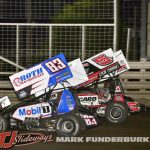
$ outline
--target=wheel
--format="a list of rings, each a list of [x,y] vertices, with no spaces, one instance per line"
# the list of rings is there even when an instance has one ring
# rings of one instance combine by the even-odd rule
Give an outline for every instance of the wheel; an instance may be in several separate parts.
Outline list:
[[[8,128],[8,123],[6,119],[1,116],[0,117],[0,132],[6,131]]]
[[[72,114],[65,114],[61,116],[60,116],[57,121],[56,124],[56,131],[59,137],[60,136],[68,137],[72,136],[76,136],[80,133],[81,129],[81,124],[79,118],[76,118],[78,117]]]
[[[121,103],[113,103],[115,102],[111,103],[106,107],[106,110],[105,115],[107,120],[112,123],[121,123],[125,121],[127,119],[128,113],[127,107],[123,104]]]

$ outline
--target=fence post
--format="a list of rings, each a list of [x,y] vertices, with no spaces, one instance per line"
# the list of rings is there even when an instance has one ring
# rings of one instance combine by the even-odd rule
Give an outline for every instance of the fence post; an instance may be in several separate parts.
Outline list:
[[[19,65],[19,25],[16,25],[16,64]],[[18,72],[18,67],[16,67],[16,72]]]
[[[85,25],[82,25],[82,62],[85,58]]]
[[[117,49],[117,43],[118,41],[117,40],[118,36],[117,38],[118,30],[117,31],[118,26],[118,8],[117,10],[118,6],[118,1],[116,0],[114,0],[114,35],[113,39],[114,37],[113,41],[114,39],[113,46],[113,51],[115,52]]]
[[[52,56],[52,25],[50,25],[49,28],[49,58],[53,57]]]
[[[17,68],[24,70],[25,68],[24,67],[19,65],[20,64],[17,64],[12,61],[8,59],[3,57],[4,56],[0,56],[0,60],[1,60],[10,64],[16,67]]]
[[[130,43],[131,29],[132,28],[128,28],[127,35],[127,40],[126,53],[126,59],[129,60],[129,55]]]

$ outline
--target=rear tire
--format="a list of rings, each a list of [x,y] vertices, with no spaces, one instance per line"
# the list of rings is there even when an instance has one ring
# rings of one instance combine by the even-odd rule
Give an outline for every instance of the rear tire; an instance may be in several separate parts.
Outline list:
[[[0,116],[0,132],[6,131],[8,128],[8,123],[7,119],[3,118],[5,117]]]
[[[56,124],[56,131],[59,136],[69,137],[72,136],[76,136],[80,133],[81,129],[81,125],[80,121],[78,117],[72,114],[65,114],[61,116],[60,116],[57,121]]]
[[[127,107],[123,104],[122,103],[118,103],[112,102],[114,103],[110,103],[106,108],[106,113],[105,111],[106,115],[106,118],[109,122],[114,123],[121,123],[125,121],[127,119],[128,113]]]

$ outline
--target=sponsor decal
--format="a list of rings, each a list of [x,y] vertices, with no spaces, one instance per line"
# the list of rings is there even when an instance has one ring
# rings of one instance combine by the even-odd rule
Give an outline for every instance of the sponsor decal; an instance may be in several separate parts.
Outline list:
[[[76,88],[79,88],[83,86],[87,86],[91,84],[92,82],[97,80],[98,78],[98,73],[94,73],[94,74],[88,76],[89,80],[76,86]]]
[[[99,74],[100,78],[102,75],[102,77],[108,74],[113,72],[114,71],[118,69],[118,64],[116,63],[114,64],[113,64],[106,68],[101,70]]]
[[[58,114],[63,113],[67,113],[71,111],[75,108],[76,104],[75,100],[71,92],[72,91],[70,91],[66,89],[62,92],[62,93],[59,104],[57,110]]]
[[[42,133],[21,133],[20,135],[18,131],[7,131],[9,132],[4,132],[0,133],[0,149],[5,149],[12,148],[14,146],[19,146],[33,144],[40,142],[46,143],[54,141],[53,140],[53,135],[51,134],[47,134],[49,135]]]
[[[63,62],[61,59],[57,58],[55,59],[53,59],[53,60],[46,63],[45,64],[49,70],[53,73],[55,73],[67,67]]]
[[[24,121],[26,117],[30,117],[34,118],[32,117],[37,118],[41,117],[43,118],[51,116],[52,111],[50,106],[48,102],[42,102],[44,103],[33,104],[35,105],[30,105],[22,107],[17,108],[17,110],[13,113],[12,117],[13,115],[13,118],[17,118],[16,119]]]
[[[39,68],[30,72],[20,76],[21,77],[18,77],[13,80],[13,84],[16,86],[19,86],[34,79],[39,77],[43,75],[43,71],[42,67],[40,68]]]
[[[140,110],[140,108],[137,102],[127,102],[128,106],[129,107],[131,112],[141,111]]]
[[[121,72],[125,70],[126,72],[127,68],[126,65],[124,65],[120,66],[117,70],[117,74],[119,72]]]
[[[128,106],[134,106],[132,107],[137,106],[137,102],[127,102],[128,104]]]
[[[41,114],[43,113],[41,112],[45,113],[49,113],[51,111],[49,107],[50,106],[43,106],[39,107],[32,107],[29,109],[28,107],[22,108],[21,108],[17,111],[19,111],[19,116],[27,116]]]
[[[19,109],[19,116],[23,116],[26,115],[24,116],[29,115],[41,114],[41,108],[39,107],[36,108],[26,109],[25,108]]]
[[[74,102],[73,104],[71,99],[73,98],[69,95],[67,95],[66,98],[66,102],[68,107],[70,111],[74,109]]]
[[[22,98],[26,97],[27,93],[26,91],[20,91],[19,95],[20,97],[21,98]]]
[[[102,66],[105,66],[111,64],[113,61],[113,57],[109,57],[104,54],[102,54],[92,59],[92,61],[93,61],[98,64]]]
[[[93,125],[97,125],[97,122],[93,116],[87,115],[81,115],[81,116],[85,121],[86,125],[90,126]]]
[[[86,101],[92,102],[96,101],[98,97],[96,96],[78,96],[79,100],[82,102],[88,102]]]
[[[20,86],[22,83],[22,82],[20,78],[16,78],[13,80],[13,84],[16,86]]]

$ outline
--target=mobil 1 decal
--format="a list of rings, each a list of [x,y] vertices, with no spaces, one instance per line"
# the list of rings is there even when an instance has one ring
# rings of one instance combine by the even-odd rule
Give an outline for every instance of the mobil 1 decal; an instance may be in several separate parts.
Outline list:
[[[17,118],[16,119],[24,121],[26,117],[31,117],[32,119],[32,117],[36,118],[34,117],[41,118],[39,117],[43,118],[51,116],[51,108],[49,104],[50,103],[42,102],[44,103],[40,103],[32,105],[25,106],[17,108],[17,109],[13,114],[13,118]]]

